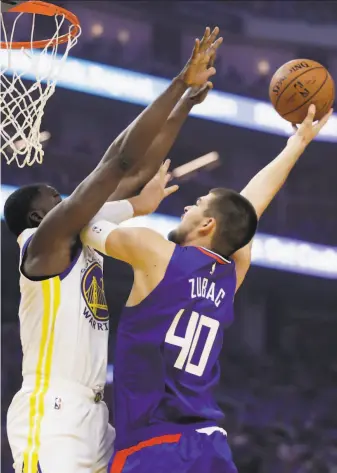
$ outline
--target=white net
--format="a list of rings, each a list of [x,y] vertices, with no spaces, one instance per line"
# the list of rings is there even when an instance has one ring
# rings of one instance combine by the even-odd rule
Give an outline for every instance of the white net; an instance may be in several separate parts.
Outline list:
[[[55,87],[63,65],[71,48],[77,43],[80,32],[74,37],[70,34],[67,41],[62,47],[62,54],[58,54],[61,46],[57,42],[61,34],[61,28],[68,23],[64,15],[55,15],[56,32],[42,49],[33,49],[34,38],[35,20],[36,14],[18,13],[11,27],[11,34],[7,33],[4,20],[8,13],[1,15],[1,39],[9,45],[8,49],[0,49],[0,97],[1,119],[0,127],[1,133],[0,151],[1,157],[6,159],[7,164],[16,163],[19,167],[30,166],[35,163],[42,164],[44,155],[43,144],[41,137],[41,124],[46,104],[55,91]],[[15,31],[23,15],[31,17],[32,22],[29,41],[30,49],[13,49],[9,46],[13,41]],[[76,26],[69,25],[69,32]]]

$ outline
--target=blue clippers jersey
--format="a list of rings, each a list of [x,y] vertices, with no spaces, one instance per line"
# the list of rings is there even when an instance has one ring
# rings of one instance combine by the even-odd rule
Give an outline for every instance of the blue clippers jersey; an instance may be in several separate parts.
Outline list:
[[[213,425],[224,416],[214,400],[213,392],[221,374],[218,359],[222,346],[224,328],[233,320],[233,304],[236,282],[234,262],[225,259],[203,248],[176,246],[164,278],[148,297],[135,307],[126,307],[122,313],[117,336],[114,371],[114,385],[116,441],[116,448],[121,449],[151,437],[180,431],[187,426]]]

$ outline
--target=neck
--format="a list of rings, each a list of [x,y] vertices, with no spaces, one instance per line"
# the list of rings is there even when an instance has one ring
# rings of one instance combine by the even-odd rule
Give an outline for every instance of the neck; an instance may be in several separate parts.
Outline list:
[[[182,246],[188,246],[203,247],[207,249],[212,250],[211,245],[209,238],[203,237],[198,237],[190,240],[188,240],[181,245]]]

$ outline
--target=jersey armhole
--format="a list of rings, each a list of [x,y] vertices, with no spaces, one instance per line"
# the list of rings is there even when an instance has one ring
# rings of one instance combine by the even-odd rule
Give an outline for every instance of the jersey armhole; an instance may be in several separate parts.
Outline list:
[[[46,280],[51,279],[58,276],[60,277],[61,281],[66,278],[73,268],[77,262],[81,254],[82,250],[82,244],[79,238],[77,238],[73,246],[71,253],[71,261],[69,265],[66,270],[59,274],[55,274],[46,276],[30,276],[25,273],[24,269],[24,265],[27,254],[27,250],[30,243],[34,234],[27,239],[22,248],[21,253],[21,257],[19,270],[22,275],[27,279],[33,282],[37,282]]]

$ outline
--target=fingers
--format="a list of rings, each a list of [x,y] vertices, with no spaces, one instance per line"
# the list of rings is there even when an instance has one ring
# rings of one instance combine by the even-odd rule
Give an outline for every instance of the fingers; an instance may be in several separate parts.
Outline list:
[[[166,175],[171,164],[171,160],[170,159],[166,159],[162,165],[161,164],[160,171],[161,175],[164,176]]]
[[[215,52],[222,43],[223,41],[223,37],[221,37],[216,40],[216,41],[212,43],[210,49]]]
[[[172,177],[171,173],[167,173],[164,179],[164,184],[165,188],[166,186],[172,178]]]
[[[316,108],[314,104],[311,104],[309,107],[307,115],[304,121],[305,124],[311,124],[313,123],[316,111]]]
[[[215,63],[216,55],[216,51],[214,51],[211,55],[209,62],[207,67],[209,67],[207,68],[213,67],[214,63]]]
[[[200,41],[197,37],[195,40],[194,50],[193,48],[191,59],[194,60],[195,60],[199,52],[200,46]]]
[[[199,95],[207,90],[208,91],[213,89],[213,83],[211,81],[207,81],[207,83],[200,89],[199,94]]]
[[[206,78],[208,79],[212,76],[216,74],[216,69],[213,67],[212,67],[206,70]],[[212,83],[212,87],[213,89],[213,85]]]
[[[202,62],[207,64],[209,66],[207,67],[212,67],[214,63],[217,50],[222,43],[223,41],[223,37],[220,37],[213,43],[211,45],[208,49],[204,54],[202,60]]]
[[[207,81],[206,84],[201,87],[197,90],[196,96],[199,95],[199,96],[203,94],[206,90],[210,90],[213,89],[213,83],[211,81]]]
[[[331,116],[333,112],[333,111],[332,107],[327,114],[314,126],[315,130],[315,131],[319,132],[326,124]]]
[[[171,164],[171,160],[169,159],[168,159],[164,161],[159,170],[159,175],[160,181],[162,186],[165,187],[171,179],[171,173],[168,172],[169,168]]]
[[[215,27],[211,33],[209,27],[206,27],[205,32],[200,44],[200,51],[202,52],[208,49],[211,44],[214,43],[219,33],[219,28],[217,27]]]
[[[165,198],[174,193],[179,189],[179,186],[178,185],[174,185],[169,187],[164,190],[164,196]]]
[[[190,86],[200,86],[205,85],[209,78],[216,74],[216,70],[213,65],[215,60],[216,52],[223,41],[223,37],[217,38],[219,32],[219,28],[215,27],[211,34],[209,27],[206,27],[202,40],[196,39],[192,55],[184,71],[186,74],[186,84]],[[211,84],[209,88],[214,87]]]
[[[220,29],[219,31],[219,27],[216,26],[213,30],[209,38],[209,42],[210,44],[214,43],[214,40],[215,42],[217,36],[218,36]]]
[[[213,55],[215,55],[216,51],[223,41],[223,37],[221,37],[217,39],[216,38],[219,33],[219,29],[218,27],[214,28],[212,34],[209,34],[209,28],[207,27],[205,31],[204,35],[201,41],[197,40],[195,40],[199,42],[198,46],[198,50],[197,53],[204,53],[206,52],[210,57],[206,60],[208,61],[212,58],[213,63],[210,65],[213,65],[215,58],[215,56],[213,59]],[[191,56],[195,59],[196,55],[197,54],[195,54]]]
[[[203,51],[205,49],[207,49],[208,40],[210,36],[210,28],[208,27],[206,27],[204,35],[200,43],[200,50]]]

